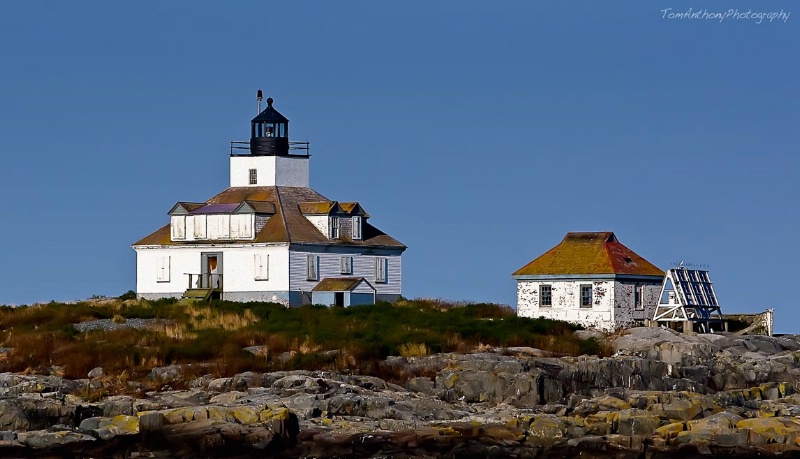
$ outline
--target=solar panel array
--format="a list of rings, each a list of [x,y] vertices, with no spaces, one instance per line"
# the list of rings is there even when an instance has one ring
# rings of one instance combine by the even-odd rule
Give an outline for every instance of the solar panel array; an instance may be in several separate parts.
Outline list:
[[[693,270],[680,268],[671,270],[673,275],[675,288],[683,305],[688,306],[712,308],[720,307],[707,272],[708,271]]]

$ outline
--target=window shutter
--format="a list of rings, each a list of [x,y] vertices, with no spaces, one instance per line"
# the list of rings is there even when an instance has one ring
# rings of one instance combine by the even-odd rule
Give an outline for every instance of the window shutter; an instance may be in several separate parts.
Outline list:
[[[219,237],[221,239],[229,239],[230,235],[231,215],[221,215],[219,220],[220,224],[219,229],[220,232]]]
[[[185,240],[186,217],[184,216],[171,216],[171,230],[172,240]]]
[[[269,280],[269,254],[254,254],[254,260],[255,280]]]
[[[315,254],[309,254],[307,257],[307,280],[317,280],[318,278],[317,262],[318,258]]]
[[[239,219],[239,215],[230,215],[229,221],[229,225],[230,229],[229,231],[230,237],[235,239],[240,236]]]
[[[342,256],[340,259],[340,274],[352,274],[353,257],[347,256]]]
[[[170,256],[163,256],[158,258],[157,263],[157,282],[170,282]]]
[[[354,216],[352,220],[352,238],[356,240],[362,239],[362,224],[360,216]]]
[[[240,224],[242,225],[241,230],[241,237],[249,239],[253,238],[252,233],[252,226],[254,216],[250,214],[239,217],[241,218]]]
[[[376,282],[384,283],[386,282],[387,260],[386,258],[378,257],[376,260],[375,270],[376,268],[375,278]]]
[[[192,217],[194,220],[194,235],[195,239],[206,239],[206,235],[207,233],[206,229],[207,221],[206,215],[197,215]]]

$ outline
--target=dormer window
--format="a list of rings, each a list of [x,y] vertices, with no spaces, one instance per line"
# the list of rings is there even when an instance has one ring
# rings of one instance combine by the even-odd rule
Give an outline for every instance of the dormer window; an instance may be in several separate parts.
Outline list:
[[[353,216],[352,219],[352,239],[357,240],[362,240],[362,218],[359,216]]]
[[[330,217],[330,238],[333,239],[338,239],[340,234],[339,227],[339,217]]]

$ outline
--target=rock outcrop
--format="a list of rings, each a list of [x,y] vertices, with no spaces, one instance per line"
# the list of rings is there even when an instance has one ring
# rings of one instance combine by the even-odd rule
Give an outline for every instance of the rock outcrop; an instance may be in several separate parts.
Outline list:
[[[393,455],[405,457],[442,456],[516,456],[561,457],[579,452],[585,457],[672,457],[679,455],[775,456],[800,450],[800,394],[795,393],[800,381],[800,338],[708,335],[687,336],[660,329],[634,329],[613,341],[615,357],[546,357],[538,350],[517,348],[470,354],[443,354],[414,358],[390,357],[380,370],[391,379],[327,372],[302,371],[240,374],[227,378],[201,377],[188,382],[186,390],[157,390],[90,401],[79,395],[103,382],[99,378],[71,381],[51,376],[0,374],[0,455],[34,455],[45,450],[50,457],[85,456],[125,457],[133,452],[187,456],[363,457]],[[154,384],[180,381],[182,367],[157,368],[150,374]]]

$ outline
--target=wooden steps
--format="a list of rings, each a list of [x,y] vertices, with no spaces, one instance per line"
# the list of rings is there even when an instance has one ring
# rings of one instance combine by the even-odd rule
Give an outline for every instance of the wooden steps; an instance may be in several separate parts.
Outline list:
[[[211,299],[214,289],[209,288],[205,289],[201,288],[190,288],[185,291],[182,298],[195,301],[208,301]]]

